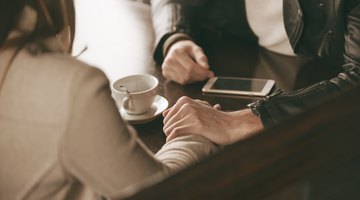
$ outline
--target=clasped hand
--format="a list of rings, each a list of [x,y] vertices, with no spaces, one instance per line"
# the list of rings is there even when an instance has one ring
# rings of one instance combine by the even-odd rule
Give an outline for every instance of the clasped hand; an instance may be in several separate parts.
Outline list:
[[[230,144],[239,140],[244,139],[263,129],[260,119],[248,109],[231,112],[226,112],[222,111],[220,105],[211,106],[207,101],[195,100],[188,97],[181,97],[174,106],[163,112],[164,120],[164,125],[163,130],[167,137],[167,141],[182,135],[191,134],[196,134],[207,138],[214,143],[223,145]]]

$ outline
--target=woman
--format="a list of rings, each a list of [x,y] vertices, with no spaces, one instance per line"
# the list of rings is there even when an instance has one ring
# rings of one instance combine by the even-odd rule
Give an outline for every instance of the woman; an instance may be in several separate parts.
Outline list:
[[[0,154],[1,161],[0,170],[0,199],[95,199],[101,196],[116,199],[135,191],[133,187],[139,188],[162,178],[167,174],[181,168],[202,158],[214,150],[213,144],[203,138],[195,136],[183,137],[166,144],[154,157],[139,142],[134,131],[123,122],[111,97],[108,81],[102,72],[69,56],[74,33],[74,8],[72,0],[6,0],[1,2],[0,9]]]

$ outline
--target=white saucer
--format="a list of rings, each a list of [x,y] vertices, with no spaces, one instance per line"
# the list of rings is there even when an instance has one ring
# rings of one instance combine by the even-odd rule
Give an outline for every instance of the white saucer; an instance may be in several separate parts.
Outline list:
[[[168,106],[168,100],[163,97],[159,95],[158,94],[155,98],[154,103],[152,106],[150,110],[143,114],[137,115],[133,115],[129,114],[122,108],[120,109],[120,113],[123,119],[128,121],[129,123],[134,124],[139,124],[148,122],[152,120],[162,113]]]

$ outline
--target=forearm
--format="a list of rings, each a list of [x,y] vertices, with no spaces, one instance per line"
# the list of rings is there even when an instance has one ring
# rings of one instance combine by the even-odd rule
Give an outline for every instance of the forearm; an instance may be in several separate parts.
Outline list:
[[[345,38],[344,57],[345,65],[343,65],[344,71],[337,76],[329,80],[318,83],[306,88],[287,94],[279,93],[259,102],[253,104],[252,108],[259,116],[265,126],[268,126],[282,122],[292,115],[303,111],[304,110],[321,103],[327,99],[339,94],[343,91],[360,84],[360,17],[358,13],[360,13],[360,3],[356,3],[356,5],[352,5],[352,9],[347,16],[347,25],[344,37]]]
[[[173,173],[190,165],[200,161],[208,156],[213,153],[216,152],[217,148],[211,141],[201,136],[195,135],[188,135],[186,136],[182,136],[174,139],[166,143],[162,148],[155,156],[158,159],[164,164],[169,172]]]
[[[299,113],[306,109],[308,109],[321,103],[333,97],[333,96],[341,94],[343,91],[360,84],[360,66],[353,64],[349,64],[343,67],[348,68],[346,71],[340,74],[336,77],[330,80],[317,83],[311,86],[294,92],[288,93],[278,93],[263,100],[258,101],[251,106],[253,111],[257,113],[265,127],[269,126],[273,124],[277,124],[287,119],[292,115]]]
[[[250,109],[243,109],[245,110],[241,110],[228,113],[230,117],[229,124],[227,132],[229,136],[229,143],[233,143],[240,140],[245,139],[253,135],[262,130],[263,130],[263,125],[259,117],[254,114]]]
[[[155,41],[154,58],[158,63],[162,62],[164,58],[163,55],[164,51],[163,46],[169,37],[176,33],[183,33],[187,35],[190,35],[192,31],[191,24],[194,21],[193,16],[201,1],[190,1],[162,0],[151,0],[152,18],[153,25],[155,36]]]
[[[155,35],[155,40],[154,59],[158,62],[162,62],[163,58],[163,46],[165,42],[169,36],[177,31],[177,25],[180,20],[180,6],[176,3],[170,0],[151,0],[152,21]]]

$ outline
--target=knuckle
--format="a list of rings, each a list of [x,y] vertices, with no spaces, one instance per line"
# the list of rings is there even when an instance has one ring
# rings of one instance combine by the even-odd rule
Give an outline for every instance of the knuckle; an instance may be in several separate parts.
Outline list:
[[[228,144],[230,144],[232,140],[231,135],[227,134],[223,134],[225,135],[223,143]]]
[[[177,82],[182,85],[186,84],[186,81],[185,81],[182,79]]]
[[[180,55],[184,53],[185,51],[185,49],[183,48],[177,48],[173,50],[173,54],[176,55]]]
[[[186,113],[190,113],[191,115],[191,113],[195,113],[195,110],[193,106],[190,102],[185,103],[183,104],[183,108]]]
[[[173,65],[174,61],[175,63],[175,58],[172,56],[167,56],[164,61],[163,64],[163,66],[171,67],[169,66]]]
[[[190,98],[186,96],[183,96],[178,99],[178,103],[185,104],[189,102],[190,100]]]
[[[177,78],[173,80],[181,85],[185,85],[187,83],[182,80],[184,79]]]
[[[162,63],[161,67],[163,70],[165,69],[168,69],[170,65],[170,64],[168,60],[164,60],[163,65]]]
[[[195,63],[191,63],[193,64],[190,64],[188,70],[186,71],[187,75],[193,74],[191,72],[193,71],[190,71],[196,69],[196,67],[198,67]]]
[[[169,78],[170,76],[170,75],[165,67],[162,71],[162,75],[166,78]]]
[[[172,137],[174,138],[180,135],[181,133],[181,128],[179,127],[177,127],[173,129],[171,133]]]
[[[184,84],[189,83],[187,82],[191,79],[190,78],[186,70],[184,70],[186,71],[182,73],[180,77],[178,74],[176,76],[179,83]]]
[[[163,127],[163,131],[166,136],[170,135],[169,134],[169,130],[167,128]]]
[[[202,48],[198,46],[194,46],[193,49],[194,52],[198,53],[202,53],[203,52]]]
[[[189,81],[191,77],[192,73],[191,74],[191,70],[187,69],[184,71],[183,78],[185,81]]]
[[[199,60],[207,60],[207,59],[205,55],[201,55],[200,57],[199,55]]]
[[[197,117],[196,116],[193,120],[193,122],[195,126],[195,128],[196,126],[198,130],[201,130],[203,128],[203,124],[201,120]]]
[[[190,77],[186,76],[182,78],[182,81],[181,79],[182,84],[186,84],[186,83],[190,82],[191,78],[190,80]]]

